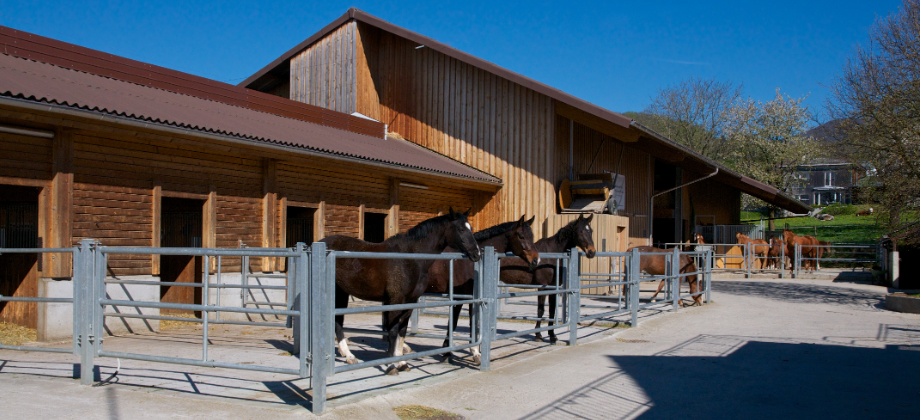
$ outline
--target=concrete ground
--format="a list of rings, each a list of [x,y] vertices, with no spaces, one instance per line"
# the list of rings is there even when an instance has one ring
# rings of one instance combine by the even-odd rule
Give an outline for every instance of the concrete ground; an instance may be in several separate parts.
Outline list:
[[[626,328],[610,322],[579,327],[579,345],[551,345],[520,337],[494,343],[491,371],[480,371],[464,357],[452,365],[427,356],[412,362],[413,370],[387,377],[376,367],[337,374],[331,379],[324,419],[397,418],[396,410],[407,405],[443,410],[441,418],[673,418],[679,416],[702,418],[919,418],[919,315],[883,310],[886,288],[871,285],[860,275],[845,274],[815,279],[738,278],[724,275],[713,282],[713,303],[676,312],[646,310],[636,328]],[[100,380],[120,369],[111,383],[89,387],[72,378],[78,362],[70,355],[0,350],[0,419],[41,415],[48,418],[294,418],[312,417],[308,381],[293,379],[288,375],[98,358]],[[293,367],[287,330],[213,326],[208,358],[274,366]],[[180,329],[155,335],[108,338],[104,345],[108,351],[140,352],[196,358],[202,355],[200,332]],[[352,335],[357,357],[368,359],[381,356],[382,343],[374,336]],[[417,352],[439,345],[436,340],[409,339]],[[444,319],[423,316],[423,328],[437,329]],[[531,323],[502,323],[499,330],[526,329]],[[353,323],[373,325],[375,320],[354,319]]]

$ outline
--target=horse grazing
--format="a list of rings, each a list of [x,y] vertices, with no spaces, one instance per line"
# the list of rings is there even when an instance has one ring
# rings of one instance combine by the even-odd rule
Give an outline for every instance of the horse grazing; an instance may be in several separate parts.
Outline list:
[[[396,259],[375,259],[349,258],[343,255],[336,259],[335,305],[337,309],[347,307],[350,295],[365,300],[393,304],[415,303],[428,287],[427,273],[434,260],[400,258]],[[481,255],[468,222],[469,211],[460,213],[450,209],[449,213],[423,221],[406,232],[391,237],[379,244],[339,235],[330,236],[323,239],[328,249],[337,251],[415,253],[438,254],[451,247],[460,251],[472,261],[478,261]],[[388,356],[402,356],[407,326],[412,310],[383,311],[383,328],[388,336]],[[340,354],[345,357],[347,363],[352,364],[359,362],[349,350],[343,330],[344,315],[336,315],[335,320],[335,331],[337,344]],[[406,361],[402,361],[387,368],[387,375],[410,369]]]
[[[759,261],[759,265],[762,269],[765,267],[767,255],[770,248],[768,242],[762,239],[752,239],[748,236],[737,231],[736,235],[737,239],[737,243],[744,246],[742,249],[752,253],[751,255],[747,255],[745,260],[748,267],[750,267],[754,261],[753,256],[755,256]]]
[[[786,253],[791,262],[790,269],[792,274],[795,268],[795,250],[797,244],[801,246],[801,256],[804,260],[803,265],[805,270],[815,270],[820,248],[818,239],[814,237],[806,235],[805,236],[797,235],[790,230],[784,229],[783,234],[784,242],[786,245]]]
[[[503,223],[475,233],[474,237],[481,249],[491,245],[499,255],[510,252],[525,262],[530,269],[535,268],[540,260],[538,252],[535,247],[532,228],[534,217],[526,221],[523,215],[518,221]],[[426,293],[447,293],[450,286],[455,294],[469,295],[473,293],[475,272],[473,263],[467,260],[454,262],[453,278],[449,278],[450,272],[449,260],[436,260],[428,270],[429,284]],[[453,320],[452,331],[456,329],[462,307],[455,304],[452,308],[453,314]],[[473,362],[478,365],[481,360],[479,348],[473,348]],[[471,325],[473,321],[473,304],[468,305]],[[453,356],[449,352],[444,360],[448,360]],[[448,347],[447,338],[442,347]]]
[[[593,215],[586,217],[580,214],[578,218],[559,229],[554,235],[540,240],[535,243],[535,248],[541,253],[563,253],[575,247],[581,248],[588,258],[593,258],[596,253],[592,236],[593,232],[590,225]],[[539,290],[548,290],[555,284],[557,259],[541,259],[541,263],[537,267],[532,269],[519,259],[512,259],[506,258],[500,262],[500,280],[506,284],[522,284],[543,286]],[[540,327],[547,295],[538,296],[537,322],[535,329]],[[555,316],[557,295],[552,294],[549,301],[550,307],[548,325],[554,325],[553,320]],[[553,330],[548,331],[549,341],[554,344],[557,340]],[[535,335],[536,340],[541,341],[543,336],[538,331]]]
[[[627,252],[637,249],[640,254],[640,265],[639,269],[651,275],[666,275],[666,257],[674,251],[650,246],[636,246],[628,249]],[[678,273],[681,274],[697,272],[697,267],[693,259],[689,256],[684,254],[680,254],[679,259],[679,266]],[[693,274],[686,277],[692,295],[698,293],[698,274]],[[662,280],[651,298],[651,302],[655,302],[656,297],[664,287],[666,280]],[[693,295],[694,306],[701,306],[701,295]],[[684,306],[683,300],[680,305]]]
[[[872,215],[874,211],[872,207],[869,208],[864,210],[857,211],[855,215],[859,217],[860,216],[868,216]]]

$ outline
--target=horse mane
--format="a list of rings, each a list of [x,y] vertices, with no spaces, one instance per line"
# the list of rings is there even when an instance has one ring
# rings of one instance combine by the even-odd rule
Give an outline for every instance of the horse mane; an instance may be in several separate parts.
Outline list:
[[[395,235],[390,239],[401,237],[405,237],[412,240],[416,240],[424,238],[428,236],[436,230],[436,228],[445,223],[454,220],[460,213],[455,213],[453,214],[450,213],[438,216],[423,221],[411,228],[405,233]]]
[[[558,241],[565,244],[573,242],[577,239],[576,225],[582,219],[581,217],[573,220],[558,230],[554,237],[556,237]]]
[[[514,229],[517,225],[519,221],[511,221],[496,225],[478,232],[474,233],[474,237],[477,242],[495,237],[506,233]]]

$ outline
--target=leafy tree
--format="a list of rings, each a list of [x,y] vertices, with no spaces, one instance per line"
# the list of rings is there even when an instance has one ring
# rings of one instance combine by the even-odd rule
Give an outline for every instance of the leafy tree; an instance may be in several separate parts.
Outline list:
[[[758,102],[749,99],[740,103],[728,111],[724,132],[730,151],[726,164],[741,173],[771,185],[788,193],[802,181],[795,177],[795,168],[812,160],[820,154],[817,142],[807,134],[807,126],[812,117],[808,110],[802,106],[803,99],[795,99],[783,96],[778,89],[774,99],[767,102]],[[746,196],[743,200],[743,205],[762,204],[759,200]],[[773,219],[778,208],[768,205],[773,230]]]
[[[670,139],[712,159],[719,161],[723,160],[728,152],[723,134],[727,113],[739,100],[741,87],[713,80],[692,79],[662,90],[653,100],[650,106],[641,114],[633,116],[636,120]]]
[[[899,12],[878,20],[871,30],[869,47],[857,48],[853,58],[848,61],[840,78],[833,88],[833,96],[827,105],[831,117],[839,121],[837,132],[843,150],[853,161],[866,165],[876,171],[875,182],[869,183],[871,197],[883,210],[885,227],[890,236],[904,243],[918,244],[917,212],[921,174],[919,167],[919,84],[919,2],[915,0],[904,0]],[[905,215],[912,215],[911,220],[905,221]]]

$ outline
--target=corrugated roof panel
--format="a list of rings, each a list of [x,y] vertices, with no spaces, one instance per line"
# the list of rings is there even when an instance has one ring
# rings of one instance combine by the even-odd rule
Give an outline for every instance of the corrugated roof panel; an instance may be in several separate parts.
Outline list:
[[[374,137],[215,101],[154,88],[16,57],[0,54],[0,95],[108,114],[199,131],[305,149],[330,155],[348,157],[496,185],[500,185],[502,180],[407,141]]]

